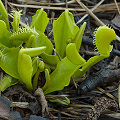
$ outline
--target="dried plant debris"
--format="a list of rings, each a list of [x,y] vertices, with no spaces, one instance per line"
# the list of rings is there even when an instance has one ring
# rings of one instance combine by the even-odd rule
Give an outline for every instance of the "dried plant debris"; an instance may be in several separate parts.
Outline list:
[[[0,120],[22,120],[21,116],[20,115],[17,111],[13,112],[15,111],[12,111],[12,109],[10,109],[11,102],[7,99],[1,96],[0,97]]]
[[[0,97],[0,120],[48,120],[44,118],[43,117],[34,115],[29,115],[31,116],[27,119],[24,118],[24,119],[20,116],[19,112],[11,110],[13,109],[11,107],[10,109],[11,103],[12,102],[7,99],[1,96]]]
[[[5,91],[4,90],[4,95],[8,97],[10,97],[10,100],[11,99],[15,102],[19,102],[17,101],[22,102],[28,102],[29,103],[28,108],[29,109],[31,110],[33,114],[38,114],[41,110],[41,106],[39,102],[36,98],[36,97],[31,94],[23,89],[20,85],[16,85],[14,86],[13,86],[9,88]],[[19,107],[21,108],[20,105]],[[13,96],[11,97],[9,96]]]
[[[91,90],[92,90],[98,86],[102,85],[103,86],[104,86],[109,83],[111,83],[115,81],[119,82],[118,81],[120,77],[120,76],[119,72],[120,74],[120,69],[114,69],[116,70],[111,69],[115,66],[111,65],[106,66],[104,69],[103,69],[97,72],[89,77],[86,78],[79,86],[77,92],[77,94],[82,94]]]
[[[48,114],[48,105],[46,100],[42,89],[40,88],[39,88],[35,91],[34,95],[40,97],[40,100],[42,108],[42,114],[43,116],[46,111]]]
[[[103,97],[99,99],[95,104],[91,110],[88,114],[87,120],[97,120],[97,119],[103,111],[104,111],[108,108],[113,111],[117,111],[118,106],[116,102],[113,100],[108,99],[108,98]]]
[[[31,115],[29,119],[30,120],[48,120],[48,119],[41,117],[42,116]]]

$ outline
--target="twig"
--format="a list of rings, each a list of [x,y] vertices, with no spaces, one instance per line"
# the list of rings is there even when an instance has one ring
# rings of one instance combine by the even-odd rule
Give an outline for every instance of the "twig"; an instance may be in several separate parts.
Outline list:
[[[16,4],[9,2],[10,5],[18,7],[22,7],[35,8],[37,9],[38,8],[50,9],[55,10],[65,10],[67,8],[59,7],[52,7],[44,6],[30,5],[26,5]],[[84,9],[76,8],[68,8],[69,11],[86,11]]]
[[[100,25],[104,26],[105,24],[97,17],[93,14],[91,10],[86,7],[83,3],[78,0],[76,0],[81,7],[86,10],[86,12],[92,16]]]
[[[118,97],[119,109],[120,107],[120,81],[119,79],[118,91]]]
[[[107,96],[117,101],[119,100],[111,94],[107,92],[105,92],[105,91],[105,90],[100,87],[97,87],[98,90],[105,93]]]
[[[88,108],[92,108],[93,106],[92,105],[88,105],[78,104],[71,104],[68,106],[73,107],[81,107]]]
[[[66,10],[68,7],[67,0],[66,1]]]
[[[119,7],[116,0],[114,0],[115,3],[119,14],[120,16],[120,12]]]
[[[45,3],[39,2],[28,0],[17,0],[20,1],[25,2],[31,4],[44,5],[54,5],[58,6],[62,5],[66,5],[66,3]],[[67,4],[75,3],[75,0],[70,0],[72,1],[68,1]]]
[[[89,10],[92,11],[93,11],[105,1],[103,0],[102,0],[91,9]],[[89,15],[87,14],[85,14],[76,24],[78,25],[80,23]]]
[[[45,112],[49,113],[48,109],[48,105],[43,92],[41,88],[39,88],[35,91],[34,95],[37,96],[39,96],[41,99],[42,110],[42,114],[43,116]]]
[[[76,0],[81,7],[86,10],[86,12],[92,16],[101,26],[102,26],[106,25],[96,16],[92,13],[93,12],[89,10],[83,3],[78,0]],[[117,39],[120,43],[120,37],[116,35],[117,37]]]

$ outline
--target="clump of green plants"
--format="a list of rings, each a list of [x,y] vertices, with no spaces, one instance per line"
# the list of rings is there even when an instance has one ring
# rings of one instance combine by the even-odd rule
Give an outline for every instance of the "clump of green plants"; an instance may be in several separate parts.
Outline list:
[[[25,83],[27,90],[31,91],[35,88],[37,88],[38,78],[41,71],[45,73],[46,82],[43,88],[44,94],[48,94],[55,91],[62,90],[64,87],[69,85],[70,79],[71,77],[75,78],[82,77],[89,68],[101,60],[105,58],[109,57],[112,48],[111,44],[110,46],[111,41],[116,39],[116,35],[113,29],[106,26],[100,26],[95,32],[95,36],[94,41],[97,49],[100,54],[97,56],[91,57],[87,62],[84,58],[83,59],[79,53],[80,48],[84,31],[86,26],[86,22],[84,22],[80,28],[76,25],[72,13],[67,10],[67,9],[62,13],[58,19],[53,22],[53,32],[55,44],[55,50],[53,51],[54,47],[52,43],[44,33],[49,20],[46,13],[43,9],[37,10],[36,14],[32,18],[32,22],[30,26],[22,27],[19,26],[20,21],[21,11],[16,11],[12,12],[14,16],[12,24],[13,30],[11,33],[7,19],[8,15],[1,1],[0,1],[0,57],[0,67],[11,77],[3,78],[3,79],[0,85],[0,90],[3,91],[8,87],[15,84],[19,80]],[[54,67],[56,69],[50,69]],[[14,84],[13,82],[14,79]]]

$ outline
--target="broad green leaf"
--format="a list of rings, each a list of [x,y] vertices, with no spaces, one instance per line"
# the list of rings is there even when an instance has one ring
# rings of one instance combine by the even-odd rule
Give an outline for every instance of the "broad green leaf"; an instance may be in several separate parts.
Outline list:
[[[78,52],[76,47],[75,43],[69,43],[66,48],[66,55],[67,57],[70,61],[71,62],[75,64],[81,65],[85,63],[86,62],[85,59],[82,58]]]
[[[15,78],[19,79],[19,73],[18,75],[17,65],[18,57],[19,49],[17,48],[8,48],[5,46],[1,44],[0,45],[0,67],[8,74]]]
[[[69,85],[70,79],[70,78],[74,73],[74,72],[80,68],[80,65],[77,65],[70,62],[66,56],[65,58],[61,60],[58,64],[56,69],[50,74],[50,83],[49,88],[43,93],[47,94],[55,91],[62,90],[65,86]]]
[[[30,91],[33,89],[31,80],[32,78],[32,74],[33,70],[31,57],[30,56],[25,54],[22,52],[20,51],[22,50],[20,50],[18,58],[18,71],[21,81],[22,81],[26,84],[26,88]]]
[[[73,39],[75,35],[79,29],[78,26],[77,27],[74,21],[74,19],[72,13],[70,13],[66,8],[65,12],[62,13],[58,19],[53,22],[53,32],[55,44],[56,50],[61,57],[62,58],[66,57],[65,56],[65,50],[67,45],[67,41],[70,39]]]
[[[35,29],[42,32],[43,34],[48,23],[49,19],[47,16],[46,12],[42,10],[44,9],[42,8],[38,10],[37,10],[36,14],[32,17],[32,22],[30,27],[32,28],[35,27]]]
[[[46,48],[45,53],[50,54],[52,54],[53,49],[53,45],[50,40],[49,40],[47,36],[45,36],[45,34],[41,32],[37,32],[39,33],[39,36],[37,36],[36,41],[36,46],[39,47],[46,46]]]
[[[32,81],[32,76],[34,71],[33,66],[32,59],[30,58],[38,55],[39,55],[43,52],[45,51],[46,47],[40,47],[36,48],[27,48],[23,49],[23,48],[19,51],[18,62],[18,72],[21,79],[26,85],[27,89],[30,91],[33,89],[31,79]],[[37,69],[37,67],[34,68]],[[37,62],[36,60],[35,62]]]
[[[76,45],[77,51],[79,51],[81,45],[82,39],[83,34],[86,26],[86,22],[84,22],[77,33],[73,39],[73,41]]]
[[[59,60],[58,56],[54,55],[49,55],[45,53],[43,53],[40,55],[45,63],[51,65],[52,66],[56,66],[60,60]]]

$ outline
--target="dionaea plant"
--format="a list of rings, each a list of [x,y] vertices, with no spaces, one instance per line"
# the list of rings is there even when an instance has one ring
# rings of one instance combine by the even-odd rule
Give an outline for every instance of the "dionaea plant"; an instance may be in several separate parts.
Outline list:
[[[80,28],[75,24],[73,16],[67,9],[62,13],[58,19],[53,22],[53,32],[55,44],[55,49],[53,52],[53,45],[44,33],[46,27],[48,23],[49,19],[43,9],[37,10],[36,14],[33,17],[30,27],[26,25],[24,28],[19,26],[21,11],[13,11],[14,16],[12,24],[13,32],[9,32],[9,25],[7,19],[7,13],[1,1],[0,1],[0,57],[0,67],[11,77],[5,77],[0,85],[0,89],[3,91],[9,86],[13,85],[12,78],[23,81],[25,83],[26,87],[30,92],[32,89],[37,87],[38,78],[40,73],[44,71],[45,73],[46,82],[42,89],[43,89],[44,93],[46,94],[63,89],[65,86],[69,85],[70,79],[72,77],[76,78],[77,77],[82,77],[84,73],[88,70],[88,68],[92,66],[101,60],[108,57],[112,48],[110,44],[111,41],[116,39],[116,35],[113,29],[106,26],[100,26],[95,32],[95,36],[94,41],[97,49],[100,54],[101,55],[92,57],[87,61],[79,55],[79,50],[81,45],[82,39],[86,24],[85,21]],[[24,43],[24,47],[23,45],[22,48],[18,47]],[[39,55],[42,59],[40,62]]]

